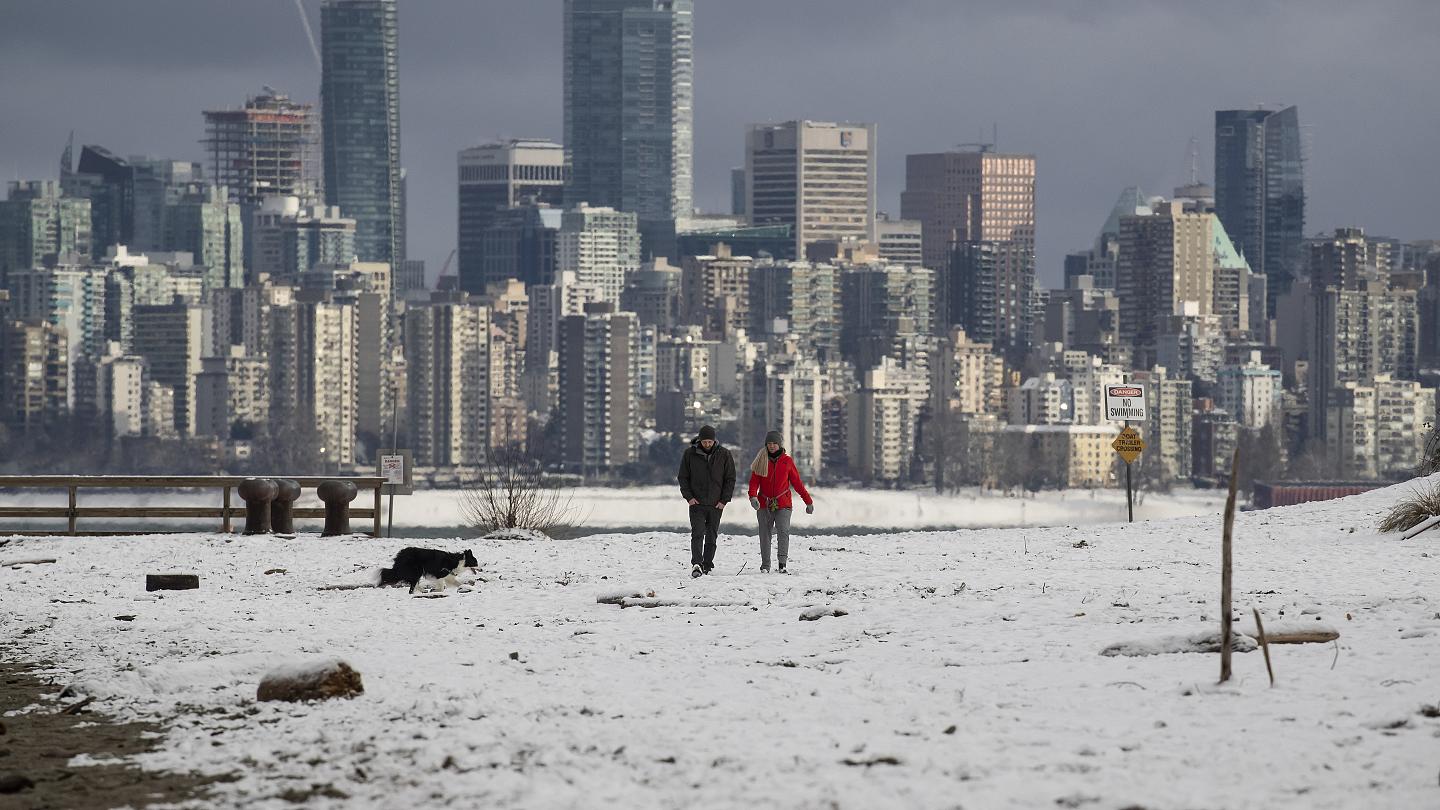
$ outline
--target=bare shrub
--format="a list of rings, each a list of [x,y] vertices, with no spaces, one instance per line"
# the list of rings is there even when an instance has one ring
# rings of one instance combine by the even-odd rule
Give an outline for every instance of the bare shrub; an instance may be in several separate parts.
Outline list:
[[[556,479],[546,476],[539,462],[517,448],[495,451],[489,460],[463,488],[461,502],[463,516],[470,527],[488,533],[504,529],[521,529],[538,531],[550,535],[574,526],[579,518],[572,494]]]
[[[1379,527],[1382,532],[1407,531],[1432,517],[1440,515],[1440,483],[1432,483],[1413,490],[1410,495],[1394,506],[1381,522]]]

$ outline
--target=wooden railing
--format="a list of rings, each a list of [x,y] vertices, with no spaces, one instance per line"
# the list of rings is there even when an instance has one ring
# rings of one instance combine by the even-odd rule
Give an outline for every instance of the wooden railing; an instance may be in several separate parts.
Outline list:
[[[222,532],[231,533],[234,518],[244,516],[244,502],[232,503],[232,491],[246,479],[239,476],[82,476],[40,475],[36,476],[0,476],[0,518],[68,518],[68,535],[78,535],[77,524],[80,519],[111,518],[220,518]],[[220,489],[223,493],[220,506],[149,506],[137,507],[115,506],[83,507],[78,505],[80,489],[135,489],[139,490]],[[373,507],[351,507],[351,519],[372,519],[373,525],[372,536],[379,537],[381,532],[383,478],[343,476],[274,476],[296,481],[303,490],[312,489],[327,480],[350,480],[362,491],[361,502],[365,490],[373,490]],[[6,490],[68,490],[68,506],[10,506],[4,504]],[[324,518],[324,508],[297,508],[292,511],[296,519]],[[122,531],[83,532],[104,535],[127,533]]]

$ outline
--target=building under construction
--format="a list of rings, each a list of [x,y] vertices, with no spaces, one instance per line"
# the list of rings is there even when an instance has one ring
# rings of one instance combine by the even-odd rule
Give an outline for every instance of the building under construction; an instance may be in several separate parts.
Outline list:
[[[313,105],[294,102],[267,86],[262,94],[248,98],[243,109],[205,112],[206,136],[203,142],[208,151],[213,183],[228,186],[232,200],[251,210],[258,208],[267,196],[296,196],[305,204],[318,204],[323,197],[321,165],[319,159],[319,120]]]

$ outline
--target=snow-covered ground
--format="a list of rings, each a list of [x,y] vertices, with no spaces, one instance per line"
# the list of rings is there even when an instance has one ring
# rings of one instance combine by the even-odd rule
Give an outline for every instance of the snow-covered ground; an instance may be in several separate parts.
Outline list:
[[[688,539],[675,533],[613,534],[556,542],[434,540],[435,547],[473,548],[482,565],[477,590],[426,600],[392,589],[321,590],[322,586],[355,582],[406,543],[396,540],[191,536],[19,539],[0,549],[0,561],[54,556],[55,564],[0,569],[0,639],[18,640],[6,653],[57,662],[56,681],[81,683],[107,711],[168,721],[172,730],[145,767],[232,774],[205,807],[282,808],[287,790],[316,795],[309,806],[849,808],[1440,808],[1440,720],[1421,711],[1440,702],[1440,529],[1408,542],[1374,533],[1378,516],[1406,490],[1396,487],[1345,500],[1238,516],[1235,585],[1237,613],[1256,605],[1270,623],[1332,626],[1339,642],[1273,648],[1277,685],[1270,688],[1259,652],[1236,654],[1234,681],[1217,687],[1218,654],[1100,655],[1111,644],[1152,645],[1216,628],[1220,524],[1217,516],[1095,527],[821,536],[798,514],[789,576],[758,574],[756,541],[739,533],[722,536],[716,577],[687,579]],[[362,674],[366,691],[360,698],[310,705],[256,704],[255,686],[275,666],[339,656]],[[201,573],[201,590],[146,595],[144,573]],[[799,621],[811,608],[836,608],[848,614]],[[641,606],[622,608],[596,599],[629,595]]]
[[[820,487],[814,491],[818,511],[806,521],[813,528],[885,527],[889,529],[959,528],[1041,525],[1080,525],[1122,520],[1126,514],[1124,490],[1083,490],[1045,491],[1022,497],[1007,497],[997,492],[967,489],[955,494],[938,495],[926,490],[894,491]],[[585,487],[573,490],[573,513],[586,528],[648,528],[685,523],[686,509],[676,486],[649,486],[630,488]],[[461,493],[456,490],[429,490],[395,498],[395,525],[397,529],[453,528],[465,525]],[[1218,513],[1223,507],[1224,492],[1180,489],[1168,494],[1145,494],[1136,510],[1137,520]],[[138,506],[220,505],[219,492],[81,492],[81,506]],[[48,493],[28,492],[6,496],[6,505],[35,506],[64,506],[67,494],[59,491]],[[724,522],[730,531],[744,532],[752,520],[746,509],[729,511]],[[301,506],[322,506],[311,491],[306,493]],[[369,499],[363,494],[356,504],[369,506]],[[743,487],[736,497],[743,504]],[[63,527],[63,519],[51,523]]]

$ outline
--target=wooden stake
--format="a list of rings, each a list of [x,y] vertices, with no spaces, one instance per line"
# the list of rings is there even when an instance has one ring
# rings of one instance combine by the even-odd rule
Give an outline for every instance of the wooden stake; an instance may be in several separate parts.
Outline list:
[[[1275,681],[1269,650],[1269,645],[1261,617],[1257,608],[1252,607],[1252,611],[1256,624],[1258,640],[1262,648],[1271,686],[1274,687]]]
[[[1220,683],[1227,682],[1231,676],[1232,615],[1232,539],[1238,481],[1238,467],[1240,452],[1238,446],[1233,453],[1228,496],[1224,515],[1222,553],[1221,612],[1221,664]]]

